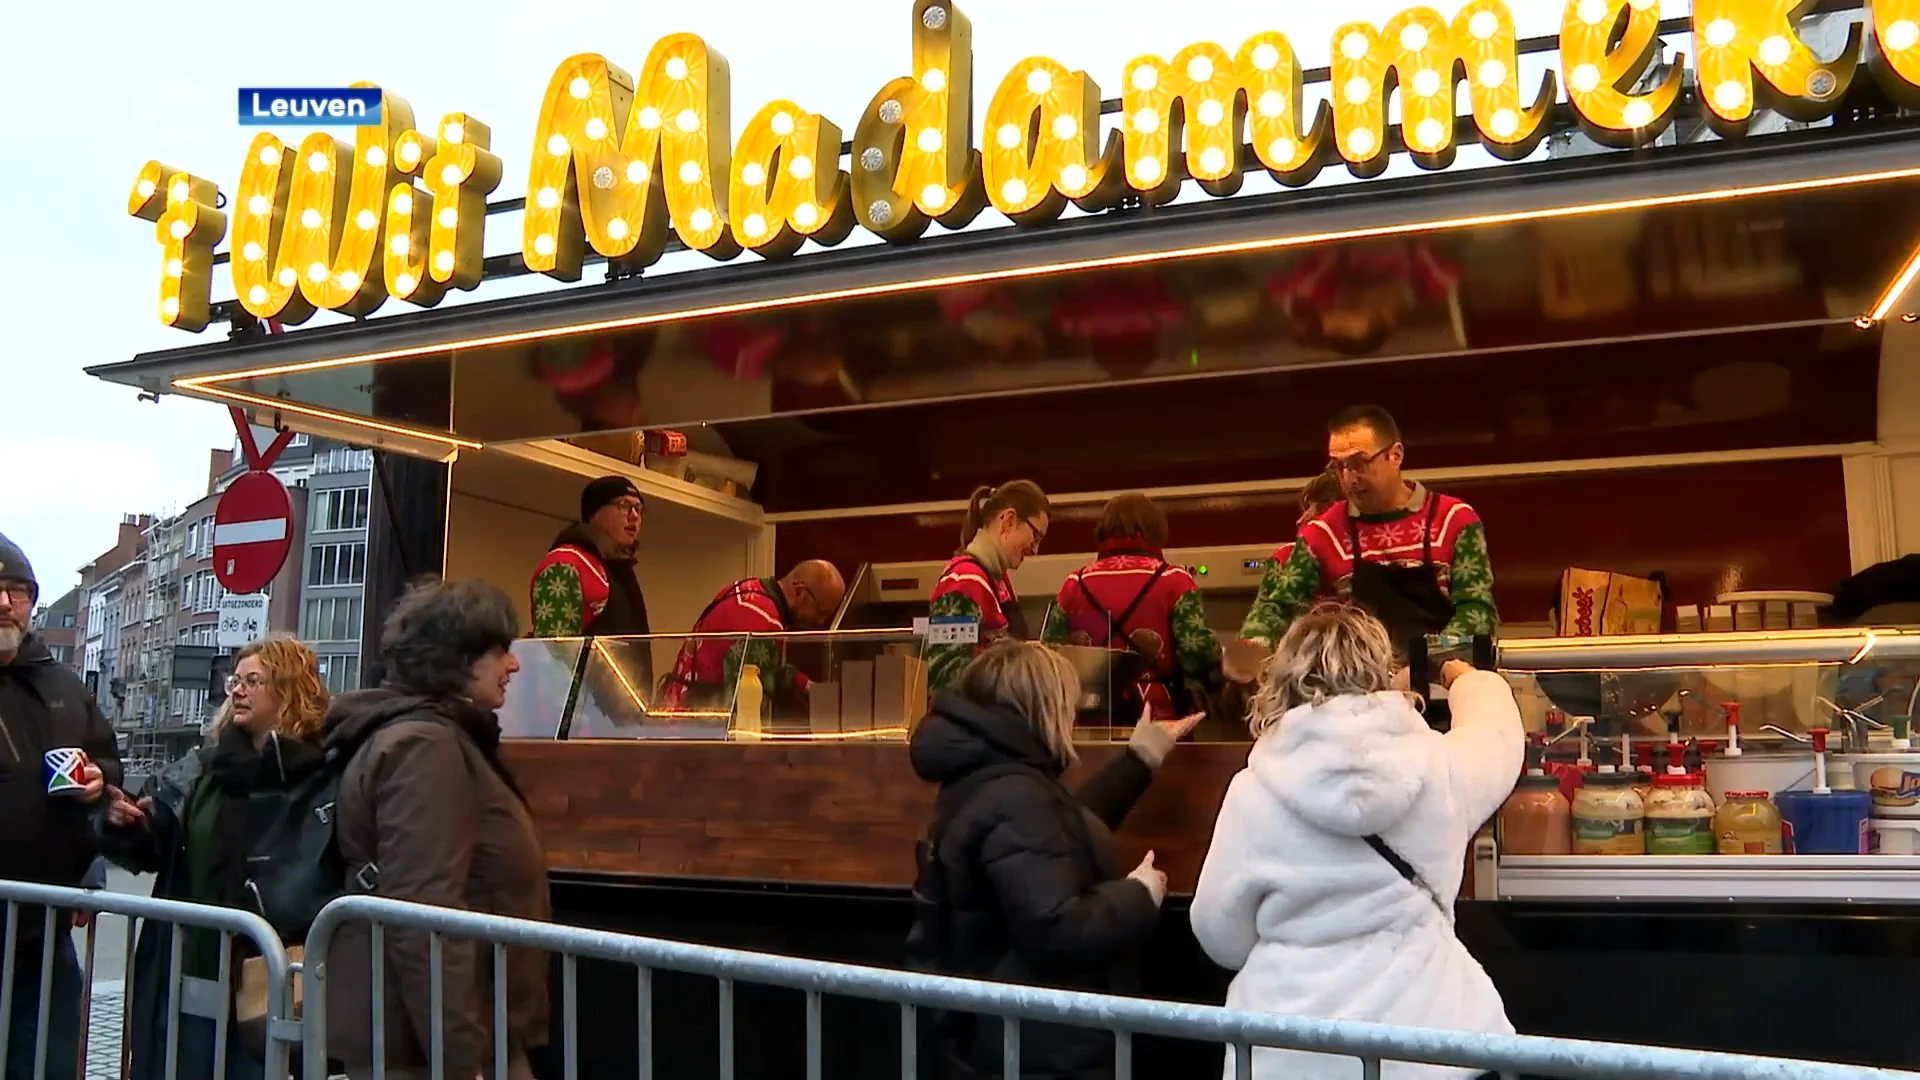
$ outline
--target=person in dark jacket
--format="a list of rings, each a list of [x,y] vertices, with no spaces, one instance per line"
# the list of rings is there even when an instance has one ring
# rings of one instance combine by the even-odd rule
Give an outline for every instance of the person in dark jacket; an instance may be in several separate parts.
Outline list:
[[[258,797],[287,790],[324,766],[318,739],[328,700],[313,651],[294,639],[276,636],[250,643],[239,651],[205,747],[166,768],[137,803],[115,787],[101,820],[100,847],[110,860],[133,874],[155,874],[152,896],[259,911],[247,887],[247,862],[270,820],[257,808],[274,806]],[[235,939],[226,1001],[219,994],[219,935],[188,928],[184,933],[177,1075],[214,1077],[216,1012],[229,1004],[255,966],[246,963],[257,954],[244,939]],[[134,957],[130,1035],[130,1075],[136,1080],[153,1080],[167,1075],[167,1029],[171,1006],[168,979],[172,961],[172,926],[148,922],[142,926]],[[230,1023],[224,1080],[262,1077],[264,1068],[265,1032],[258,1024]]]
[[[0,818],[7,836],[0,844],[0,879],[79,887],[96,857],[88,811],[104,797],[106,785],[121,782],[121,768],[115,735],[79,677],[55,661],[48,647],[28,629],[40,588],[29,560],[17,546],[0,534]],[[54,950],[44,1064],[47,1080],[73,1080],[78,1062],[81,973],[71,936],[72,914],[57,915],[53,935],[47,935],[45,909],[23,904],[18,909],[10,1016],[0,1018],[10,1026],[3,1072],[7,1080],[30,1080],[37,1051],[41,962],[47,948]],[[56,749],[82,750],[77,774],[61,792],[50,792],[45,754]],[[0,903],[0,934],[6,933],[6,906]]]
[[[337,697],[327,720],[325,746],[354,748],[341,776],[335,836],[350,879],[370,873],[376,896],[527,919],[546,920],[551,914],[544,851],[519,786],[500,755],[499,709],[518,664],[511,649],[520,627],[509,596],[483,581],[456,580],[417,587],[398,602],[384,625],[379,648],[386,674],[382,687]],[[390,1079],[425,1075],[435,1026],[430,1002],[432,947],[428,932],[389,925],[384,932],[384,1046],[373,1045],[369,929],[358,922],[341,929],[327,958],[327,1053],[354,1077],[368,1076],[375,1053],[383,1054]],[[530,1053],[546,1045],[548,1026],[547,960],[539,950],[510,948],[502,971],[485,945],[449,938],[440,943],[444,994],[440,1020],[446,1078],[494,1077],[494,989],[505,986],[507,1071],[510,1080],[531,1080]]]
[[[1008,641],[988,649],[968,665],[952,690],[941,694],[910,737],[910,759],[918,776],[941,786],[915,893],[922,899],[907,950],[918,966],[965,977],[1123,994],[1138,991],[1135,952],[1156,929],[1167,878],[1154,867],[1152,851],[1129,873],[1119,862],[1113,834],[1150,782],[1153,772],[1201,716],[1157,723],[1144,713],[1124,751],[1072,793],[1059,780],[1076,756],[1070,738],[1079,684],[1071,664],[1046,646]],[[1029,1023],[1022,1028],[1020,1076],[1034,1080],[1088,1080],[1113,1075],[1112,1034]],[[992,1018],[952,1014],[939,1019],[935,1072],[947,1078],[999,1077],[1003,1059],[1001,1024]]]

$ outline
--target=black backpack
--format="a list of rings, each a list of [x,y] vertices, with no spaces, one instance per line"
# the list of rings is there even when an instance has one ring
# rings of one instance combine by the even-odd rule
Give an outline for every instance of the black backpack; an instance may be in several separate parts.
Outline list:
[[[339,850],[335,834],[336,808],[342,776],[353,757],[375,732],[402,716],[369,724],[351,744],[328,746],[322,766],[286,790],[254,797],[269,804],[252,808],[265,822],[247,859],[247,888],[261,914],[286,943],[300,943],[305,938],[320,910],[334,899],[350,891],[373,892],[379,879],[379,868],[371,862],[349,869]]]

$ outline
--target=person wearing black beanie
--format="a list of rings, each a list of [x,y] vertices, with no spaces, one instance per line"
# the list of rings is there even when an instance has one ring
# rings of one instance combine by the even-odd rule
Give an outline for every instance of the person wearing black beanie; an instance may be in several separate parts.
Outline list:
[[[650,633],[645,599],[635,571],[635,553],[645,511],[645,500],[634,481],[623,475],[606,475],[588,482],[581,491],[579,520],[562,530],[533,574],[530,585],[533,632],[536,637],[621,636]]]

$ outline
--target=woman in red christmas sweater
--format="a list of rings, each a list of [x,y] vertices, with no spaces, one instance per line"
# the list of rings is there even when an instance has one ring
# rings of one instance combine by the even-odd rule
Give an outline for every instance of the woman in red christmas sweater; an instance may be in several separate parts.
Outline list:
[[[1043,642],[1102,646],[1118,651],[1135,651],[1146,659],[1138,700],[1117,704],[1113,714],[1132,716],[1143,703],[1157,720],[1172,720],[1205,707],[1186,690],[1189,679],[1207,691],[1219,684],[1220,644],[1207,624],[1197,583],[1188,568],[1167,563],[1163,553],[1169,532],[1165,515],[1147,495],[1136,492],[1117,496],[1107,503],[1095,532],[1098,558],[1069,576],[1058,593],[1042,635]]]
[[[1008,576],[1029,556],[1037,553],[1050,525],[1050,505],[1043,491],[1031,481],[1013,480],[994,488],[982,486],[974,491],[964,518],[961,539],[963,547],[945,566],[930,595],[930,615],[935,618],[957,618],[977,620],[977,641],[929,646],[926,650],[929,692],[937,692],[953,682],[978,651],[1003,638],[1028,639],[1030,635]]]

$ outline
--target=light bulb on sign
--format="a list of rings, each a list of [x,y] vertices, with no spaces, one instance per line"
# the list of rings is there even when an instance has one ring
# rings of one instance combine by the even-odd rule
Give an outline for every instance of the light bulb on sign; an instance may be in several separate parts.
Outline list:
[[[936,68],[930,68],[921,76],[921,84],[928,93],[940,93],[946,88],[946,81],[944,72]]]
[[[367,148],[363,159],[369,167],[376,168],[384,166],[387,160],[385,150],[378,146]]]
[[[1722,110],[1731,111],[1739,108],[1746,102],[1746,91],[1737,81],[1728,80],[1721,83],[1714,89],[1713,98],[1716,105]]]
[[[1653,107],[1643,100],[1634,100],[1625,106],[1622,113],[1623,120],[1632,128],[1637,129],[1643,128],[1653,120]]]
[[[1344,95],[1349,102],[1356,105],[1366,104],[1372,96],[1372,87],[1368,80],[1362,77],[1355,77],[1348,80],[1345,84],[1343,90]]]
[[[152,179],[143,178],[136,184],[136,189],[141,199],[146,199],[151,198],[157,189],[156,183]]]
[[[690,109],[684,109],[679,112],[676,118],[676,126],[683,132],[691,133],[699,129],[700,123],[697,113]]]
[[[646,182],[650,176],[650,170],[646,163],[639,160],[631,160],[627,166],[626,175],[628,181],[636,184]]]
[[[1224,151],[1217,147],[1209,147],[1204,150],[1200,156],[1201,168],[1208,173],[1218,173],[1226,167],[1226,157]]]
[[[263,256],[263,251],[259,243],[249,241],[243,246],[242,253],[243,260],[250,262],[258,262]]]
[[[254,195],[249,198],[247,205],[248,212],[255,216],[262,216],[268,213],[272,207],[270,202],[264,195]]]
[[[1216,126],[1224,120],[1224,108],[1218,100],[1209,99],[1200,103],[1196,111],[1199,122],[1204,126]]]
[[[637,119],[640,127],[644,130],[655,130],[661,126],[661,114],[653,107],[649,106],[643,108],[639,113]]]
[[[762,166],[755,162],[747,162],[742,167],[740,176],[742,183],[755,187],[764,184],[766,177],[765,171]]]
[[[623,218],[615,217],[608,221],[605,228],[608,236],[615,240],[624,239],[628,234],[628,224]]]
[[[1370,47],[1370,43],[1366,35],[1356,31],[1344,36],[1341,43],[1341,50],[1344,56],[1351,60],[1359,60],[1365,57]]]
[[[455,263],[455,254],[451,251],[443,250],[435,256],[435,267],[442,273],[450,273]]]
[[[1482,63],[1478,70],[1478,78],[1482,86],[1489,89],[1496,89],[1505,83],[1508,74],[1506,66],[1500,59],[1489,59]]]
[[[355,220],[357,227],[363,230],[371,230],[378,225],[378,217],[372,210],[362,209],[356,215]]]
[[[442,181],[445,186],[450,187],[457,186],[463,180],[461,168],[455,164],[448,164],[442,170]]]
[[[1885,49],[1891,52],[1903,52],[1920,43],[1920,24],[1911,19],[1902,19],[1889,24],[1881,38],[1881,43]]]
[[[1718,48],[1728,47],[1733,41],[1736,35],[1736,27],[1732,21],[1724,18],[1719,18],[1710,22],[1706,29],[1705,38],[1708,45]]]
[[[1359,157],[1365,157],[1371,154],[1375,147],[1375,140],[1373,135],[1369,130],[1359,129],[1349,133],[1346,141],[1349,151]]]
[[[929,184],[924,187],[921,194],[921,201],[931,208],[937,210],[942,208],[946,205],[947,195],[945,188],[938,184]]]
[[[996,141],[1002,148],[1011,149],[1018,147],[1022,140],[1022,135],[1018,127],[1012,124],[1003,124],[996,133]]]
[[[442,140],[451,144],[460,144],[464,138],[464,128],[462,124],[456,121],[450,121],[443,126],[442,133]]]
[[[308,276],[310,280],[317,282],[321,282],[325,281],[328,275],[327,267],[323,263],[315,262],[308,266]]]
[[[1054,137],[1061,140],[1070,140],[1079,134],[1079,125],[1075,117],[1065,114],[1056,117],[1052,125],[1052,129]]]
[[[1441,85],[1441,77],[1439,72],[1429,68],[1424,68],[1415,72],[1412,82],[1413,89],[1416,94],[1423,97],[1431,97],[1439,93]]]
[[[916,139],[916,144],[922,152],[931,153],[937,152],[942,144],[942,136],[939,130],[935,128],[925,128],[920,131]]]
[[[1582,93],[1591,93],[1599,87],[1600,75],[1598,68],[1592,64],[1584,63],[1575,67],[1569,76],[1569,85],[1575,90]]]
[[[190,193],[189,184],[183,179],[178,179],[169,187],[169,198],[175,202],[186,202]]]
[[[795,121],[793,116],[784,110],[775,113],[770,122],[771,130],[778,136],[784,137],[792,134],[795,128]]]
[[[280,270],[277,275],[278,282],[284,287],[291,287],[297,284],[298,276],[294,269],[290,267],[285,267]]]
[[[757,239],[763,236],[766,231],[765,217],[757,213],[746,215],[742,223],[743,232],[750,238]]]
[[[257,158],[260,164],[267,167],[277,166],[281,158],[280,150],[275,146],[268,144],[261,147],[258,153]]]
[[[419,161],[422,151],[420,144],[412,139],[408,139],[400,144],[397,151],[400,161],[409,168]]]
[[[568,154],[570,147],[569,140],[563,135],[556,133],[549,137],[546,146],[549,154],[553,156],[562,156]]]
[[[405,257],[410,252],[410,237],[405,234],[397,234],[391,238],[390,246],[393,254],[398,257]]]
[[[164,299],[161,306],[164,315],[170,319],[178,315],[180,307],[180,302],[178,298],[170,296]]]
[[[324,152],[316,151],[308,157],[308,164],[310,171],[317,173],[326,171],[328,164],[328,157]]]
[[[1291,162],[1296,152],[1296,145],[1293,140],[1285,137],[1281,137],[1273,140],[1268,147],[1268,156],[1274,162],[1282,164]]]
[[[1263,42],[1255,47],[1252,54],[1252,61],[1256,69],[1262,71],[1270,71],[1277,67],[1279,60],[1279,53],[1276,47],[1269,43]]]
[[[1284,107],[1284,99],[1278,91],[1269,90],[1261,94],[1257,104],[1258,111],[1262,116],[1271,117],[1279,115]]]
[[[577,76],[569,82],[569,91],[572,97],[578,100],[584,100],[591,94],[591,85],[586,78]]]
[[[1509,138],[1517,132],[1519,125],[1519,118],[1515,111],[1509,108],[1503,108],[1496,111],[1490,119],[1490,126],[1494,135],[1501,138]]]
[[[1411,23],[1402,28],[1399,35],[1399,41],[1403,49],[1412,52],[1417,52],[1425,48],[1428,43],[1428,35],[1425,28],[1416,23]]]
[[[178,258],[168,259],[165,269],[165,272],[168,277],[175,278],[181,277],[184,269],[182,260]]]
[[[441,209],[437,216],[438,223],[445,228],[454,228],[458,225],[459,217],[457,207],[448,206]]]
[[[339,273],[337,280],[342,287],[348,290],[356,290],[360,283],[359,275],[350,269]]]
[[[789,172],[794,178],[804,180],[810,178],[813,174],[813,163],[810,157],[803,156],[796,156],[789,166]]]
[[[403,296],[412,293],[418,285],[417,279],[413,275],[406,273],[401,273],[394,279],[395,290]]]
[[[403,188],[395,193],[391,201],[391,211],[398,216],[410,215],[412,207],[411,189]]]
[[[1008,180],[1003,184],[1001,194],[1004,201],[1009,204],[1018,205],[1026,199],[1028,192],[1026,185],[1016,178]]]
[[[268,298],[268,291],[263,285],[254,285],[248,290],[249,302],[257,306],[265,304]]]
[[[1192,82],[1199,83],[1206,82],[1212,78],[1214,71],[1212,60],[1205,56],[1195,56],[1189,60],[1186,69],[1188,77]]]
[[[559,192],[551,187],[542,187],[536,193],[536,203],[540,208],[549,210],[558,208],[561,201]]]
[[[1438,147],[1442,142],[1445,135],[1445,128],[1439,121],[1432,119],[1427,119],[1420,122],[1415,129],[1416,138],[1423,147]]]
[[[1087,170],[1083,166],[1076,164],[1071,164],[1062,168],[1060,175],[1061,186],[1069,192],[1079,191],[1086,186],[1088,178]]]
[[[1609,6],[1606,0],[1579,0],[1576,9],[1577,17],[1584,23],[1590,26],[1599,25],[1606,17]]]
[[[1051,75],[1046,69],[1036,69],[1028,73],[1026,84],[1029,91],[1036,95],[1049,93],[1052,85]]]
[[[690,184],[698,183],[702,175],[701,167],[695,162],[687,161],[681,164],[678,171],[679,178],[683,183]]]
[[[1135,177],[1142,182],[1150,184],[1158,181],[1162,173],[1161,164],[1157,157],[1147,156],[1141,158],[1135,163],[1134,172]]]
[[[604,138],[607,132],[607,126],[603,120],[597,116],[589,119],[584,126],[584,131],[588,138],[595,140]]]
[[[817,206],[810,202],[802,202],[794,208],[792,214],[793,222],[802,228],[812,228],[817,224],[819,211]]]
[[[688,65],[684,59],[676,56],[668,59],[665,66],[666,74],[672,79],[677,80],[684,79],[688,73]]]
[[[1159,120],[1158,113],[1150,107],[1144,107],[1136,111],[1133,120],[1134,129],[1143,134],[1150,134],[1156,132],[1159,126]]]
[[[1493,37],[1499,27],[1498,17],[1492,12],[1483,10],[1476,13],[1470,17],[1468,25],[1469,33],[1478,40],[1487,40]]]
[[[322,222],[322,217],[316,209],[308,208],[301,213],[300,222],[303,227],[310,229],[318,229]]]
[[[1130,82],[1134,89],[1144,92],[1153,90],[1157,85],[1157,71],[1149,64],[1140,64],[1133,69],[1130,76]]]
[[[534,242],[534,248],[537,254],[544,256],[549,256],[553,254],[556,248],[554,236],[544,233],[536,236]]]
[[[1762,62],[1770,66],[1781,66],[1788,62],[1792,54],[1791,44],[1783,37],[1775,35],[1768,37],[1761,42],[1758,52]]]

